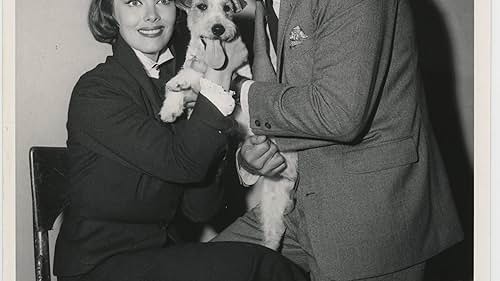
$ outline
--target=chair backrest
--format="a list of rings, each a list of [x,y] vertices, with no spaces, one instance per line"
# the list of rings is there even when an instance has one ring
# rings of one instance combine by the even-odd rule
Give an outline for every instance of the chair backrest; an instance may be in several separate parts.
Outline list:
[[[31,183],[33,214],[33,229],[34,241],[35,263],[35,275],[37,281],[50,281],[51,277],[49,248],[48,231],[52,229],[56,219],[62,212],[67,205],[66,195],[67,183],[66,177],[67,171],[67,148],[63,147],[32,147],[29,151]]]

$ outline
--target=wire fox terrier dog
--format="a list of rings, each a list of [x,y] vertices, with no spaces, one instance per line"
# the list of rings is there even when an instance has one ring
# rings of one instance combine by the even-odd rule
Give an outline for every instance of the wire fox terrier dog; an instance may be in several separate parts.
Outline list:
[[[239,0],[177,0],[176,5],[187,12],[187,24],[191,34],[190,40],[186,54],[186,59],[182,68],[177,75],[167,82],[165,99],[162,107],[160,111],[160,116],[163,121],[168,123],[173,122],[186,111],[189,118],[191,110],[186,110],[184,106],[184,96],[186,92],[182,90],[199,89],[199,80],[205,75],[191,67],[195,61],[206,62],[205,44],[206,40],[232,41],[238,36],[236,26],[232,19],[234,13],[241,11],[242,7]],[[220,67],[224,67],[223,63]]]
[[[236,25],[232,20],[234,14],[242,10],[247,3],[243,0],[180,0],[176,2],[177,6],[185,10],[187,14],[187,22],[191,35],[186,55],[186,59],[182,68],[177,75],[167,82],[165,99],[160,112],[161,119],[165,122],[173,122],[186,111],[188,119],[192,110],[184,108],[184,90],[199,89],[199,80],[205,75],[190,67],[195,60],[204,61],[205,40],[232,41],[238,36]],[[273,178],[261,177],[255,185],[261,185],[262,191],[259,199],[260,217],[263,233],[263,245],[274,250],[279,248],[285,230],[284,215],[294,207],[290,196],[297,178],[297,154],[293,152],[283,153],[287,163],[287,168],[279,177]],[[249,132],[248,128],[249,124],[240,124],[245,132]]]

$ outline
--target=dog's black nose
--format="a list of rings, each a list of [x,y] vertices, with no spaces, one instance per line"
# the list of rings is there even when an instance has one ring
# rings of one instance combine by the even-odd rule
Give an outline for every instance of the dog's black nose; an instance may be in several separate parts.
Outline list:
[[[213,34],[217,36],[222,36],[220,35],[224,34],[225,30],[224,26],[220,24],[216,24],[212,26],[212,30]]]

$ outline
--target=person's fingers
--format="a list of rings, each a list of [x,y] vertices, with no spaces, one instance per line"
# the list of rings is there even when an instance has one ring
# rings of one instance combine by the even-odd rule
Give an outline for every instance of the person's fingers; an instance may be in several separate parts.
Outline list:
[[[267,143],[267,137],[265,136],[251,136],[246,139],[242,146],[241,150],[244,157],[246,161],[251,162],[260,157],[269,149],[269,143]]]
[[[246,1],[244,0],[232,0],[234,7],[234,12],[237,13],[241,12],[247,5]]]
[[[266,151],[259,157],[252,162],[254,164],[256,168],[261,169],[265,167],[266,163],[272,159],[278,151],[278,149],[276,145],[272,143],[271,144],[270,142],[259,145],[258,148],[262,147],[262,151],[265,147],[268,147]]]
[[[275,170],[279,170],[280,166],[281,166],[285,165],[284,168],[286,168],[286,161],[285,160],[283,156],[279,153],[276,153],[272,155],[269,160],[265,162],[261,170],[261,173],[268,176],[273,176],[274,174],[275,173],[270,173]]]
[[[268,147],[266,152],[261,157],[261,158],[264,157],[270,159],[275,154],[278,152],[278,148],[277,145],[270,141],[267,141],[267,142],[262,144],[263,147],[265,145],[263,144],[267,144],[266,146]]]
[[[255,135],[250,137],[249,136],[250,143],[255,145],[260,144],[266,141],[267,141],[267,136],[263,135]]]
[[[287,167],[287,165],[286,161],[282,161],[284,162],[279,165],[279,166],[269,171],[266,175],[272,177],[280,175]]]
[[[270,143],[268,142],[264,142],[256,145],[250,145],[242,146],[241,152],[244,159],[246,161],[253,166],[257,166],[254,168],[260,169],[262,166],[267,160],[267,158],[260,159],[269,151],[270,147]]]

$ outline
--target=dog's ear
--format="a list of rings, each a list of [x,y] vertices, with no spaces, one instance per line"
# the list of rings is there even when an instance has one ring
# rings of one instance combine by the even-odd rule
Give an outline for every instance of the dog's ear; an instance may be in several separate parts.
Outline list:
[[[238,13],[242,11],[247,5],[247,2],[244,0],[231,0],[233,4],[234,9],[234,13]]]
[[[175,0],[175,3],[176,7],[185,11],[188,12],[192,6],[192,0]]]

